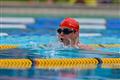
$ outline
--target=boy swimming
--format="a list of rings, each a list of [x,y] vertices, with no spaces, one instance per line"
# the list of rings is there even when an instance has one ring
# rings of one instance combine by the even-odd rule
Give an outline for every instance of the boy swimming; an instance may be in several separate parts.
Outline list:
[[[60,41],[61,42],[66,46],[70,46],[74,48],[78,48],[86,50],[95,50],[93,48],[87,45],[81,43],[79,40],[80,27],[79,24],[75,19],[71,18],[67,17],[69,18],[65,18],[60,24],[60,26],[58,30],[57,28],[58,37]]]

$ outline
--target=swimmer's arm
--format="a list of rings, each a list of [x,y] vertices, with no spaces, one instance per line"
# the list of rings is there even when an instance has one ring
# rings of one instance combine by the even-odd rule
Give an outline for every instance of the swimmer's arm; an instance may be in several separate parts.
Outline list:
[[[82,44],[77,45],[79,46],[79,48],[86,50],[96,50],[96,49],[88,45]]]

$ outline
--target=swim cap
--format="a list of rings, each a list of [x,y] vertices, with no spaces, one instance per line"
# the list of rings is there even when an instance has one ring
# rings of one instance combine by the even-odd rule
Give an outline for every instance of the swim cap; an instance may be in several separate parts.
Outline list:
[[[71,18],[67,17],[69,18],[65,18],[60,24],[60,27],[63,27],[61,28],[65,27],[70,28],[76,31],[79,31],[79,24],[75,19]]]

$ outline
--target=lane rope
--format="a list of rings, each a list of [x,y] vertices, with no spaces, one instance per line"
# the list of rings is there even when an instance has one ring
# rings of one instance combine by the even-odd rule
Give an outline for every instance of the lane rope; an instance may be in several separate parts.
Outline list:
[[[96,48],[120,48],[120,44],[90,44],[88,45]]]
[[[120,68],[120,58],[72,58],[56,59],[42,59],[36,58],[38,59],[31,59],[33,60],[29,59],[0,59],[0,69],[5,69],[3,68],[8,69],[28,69],[33,67],[34,65],[34,68],[41,69],[41,68],[52,69],[50,68],[54,69],[58,68],[59,69],[74,68],[81,69],[91,69],[96,68],[98,64],[101,64],[102,66],[102,68]],[[107,64],[111,66],[110,67],[108,66],[107,65]],[[115,65],[117,66],[114,66]]]
[[[0,59],[0,68],[3,69],[27,69],[31,68],[32,62],[28,59]]]
[[[0,45],[0,50],[13,49],[18,47],[18,45]]]

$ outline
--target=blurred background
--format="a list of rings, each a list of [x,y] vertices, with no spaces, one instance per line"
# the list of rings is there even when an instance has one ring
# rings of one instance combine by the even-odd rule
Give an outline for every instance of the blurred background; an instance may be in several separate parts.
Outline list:
[[[2,29],[1,31],[3,36],[3,32],[4,34],[5,35],[10,34],[15,35],[16,33],[14,32],[19,31],[22,33],[29,33],[26,31],[30,31],[31,33],[30,29],[35,29],[33,32],[37,32],[37,29],[39,34],[40,31],[38,31],[41,30],[41,26],[45,26],[51,28],[51,26],[54,26],[54,29],[58,28],[60,21],[64,19],[66,17],[72,17],[77,19],[80,24],[82,30],[80,31],[83,32],[101,32],[99,31],[107,29],[107,32],[105,35],[108,33],[110,35],[109,29],[116,30],[117,30],[117,31],[111,31],[117,35],[119,34],[117,33],[116,33],[120,27],[120,0],[0,0],[0,13],[1,15],[0,20],[0,24]],[[23,30],[21,31],[16,28],[26,29],[25,28],[29,29],[30,30]],[[16,29],[18,30],[13,30],[13,28]],[[95,29],[94,30],[90,30],[91,29]],[[9,27],[10,29],[10,30],[8,29]],[[88,29],[90,29],[89,30],[85,30]],[[102,32],[104,32],[104,31],[100,31]],[[12,31],[11,29],[12,27]],[[19,34],[18,32],[17,34]],[[21,24],[23,25],[20,25]],[[39,28],[39,30],[38,29]]]
[[[120,1],[118,0],[0,0],[0,2],[1,12],[2,16],[18,16],[16,17],[20,16],[41,17],[55,16],[56,17],[62,16],[77,17],[120,17],[120,10],[119,12],[120,7],[119,4],[120,6]]]

